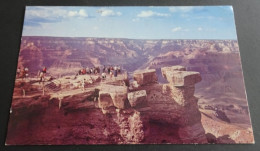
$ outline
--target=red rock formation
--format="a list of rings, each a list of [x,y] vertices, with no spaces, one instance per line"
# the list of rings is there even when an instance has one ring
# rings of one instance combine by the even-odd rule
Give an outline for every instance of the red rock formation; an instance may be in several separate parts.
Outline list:
[[[47,66],[47,73],[55,77],[63,76],[63,79],[59,78],[49,84],[50,88],[46,87],[46,94],[54,87],[59,87],[52,92],[57,92],[56,96],[51,95],[51,98],[56,98],[56,103],[54,109],[58,108],[59,112],[63,111],[75,117],[77,115],[83,118],[87,121],[93,119],[86,118],[86,114],[95,116],[99,116],[98,120],[105,121],[110,120],[107,116],[113,115],[117,114],[114,104],[106,109],[102,109],[98,108],[98,101],[99,93],[95,92],[93,88],[101,79],[95,79],[95,75],[90,77],[80,76],[75,80],[71,78],[65,79],[71,75],[75,75],[78,70],[84,67],[92,67],[98,65],[115,65],[120,64],[121,69],[129,71],[131,73],[136,70],[149,69],[155,69],[157,74],[146,73],[147,78],[142,78],[143,74],[139,74],[136,78],[139,82],[135,81],[131,81],[130,86],[127,78],[112,80],[106,84],[114,86],[125,86],[129,87],[128,93],[141,90],[146,90],[146,101],[144,97],[129,99],[129,105],[127,101],[125,107],[130,108],[138,108],[143,126],[145,138],[140,143],[169,142],[184,143],[181,141],[174,141],[173,136],[177,136],[175,140],[181,140],[178,136],[186,133],[178,133],[180,125],[176,125],[179,115],[188,116],[193,116],[197,121],[197,111],[187,115],[185,114],[190,112],[184,110],[185,106],[196,102],[197,99],[193,97],[195,86],[188,81],[194,82],[199,81],[199,76],[194,74],[186,75],[184,65],[188,71],[196,71],[200,73],[203,80],[196,85],[196,94],[199,98],[199,105],[208,105],[226,113],[227,118],[223,118],[222,114],[212,113],[212,117],[223,121],[230,121],[230,125],[242,125],[250,129],[251,125],[243,80],[242,70],[237,41],[231,40],[145,40],[123,39],[99,38],[32,37],[28,37],[22,37],[19,59],[18,60],[18,67],[29,67],[29,77],[33,78],[43,66]],[[17,110],[14,106],[11,116],[10,123],[12,123],[13,113],[19,113],[14,116],[14,123],[18,123],[16,128],[19,127],[19,123],[26,125],[22,120],[27,121],[27,126],[30,115],[36,115],[31,120],[41,130],[43,123],[49,124],[57,121],[49,122],[47,119],[39,123],[33,119],[52,114],[54,119],[61,118],[59,119],[68,120],[67,127],[76,127],[80,123],[81,130],[77,131],[79,133],[84,130],[94,133],[94,130],[89,130],[83,128],[85,123],[80,121],[63,118],[61,113],[57,114],[53,112],[47,101],[41,101],[41,90],[37,85],[23,82],[19,84],[19,80],[15,85],[13,103],[15,107],[20,102],[21,110]],[[97,142],[107,143],[107,141],[99,141],[95,138],[84,133],[79,139],[72,135],[69,141],[57,136],[57,140],[64,144],[77,143],[89,144]],[[124,142],[117,131],[107,128],[108,134],[105,138],[112,143]],[[76,94],[69,92],[71,96],[61,97],[57,94],[69,88],[73,89],[82,88],[82,83],[83,79],[85,83],[86,92],[81,91]],[[155,76],[163,83],[167,82],[166,73],[177,70],[181,70],[180,75],[172,75],[168,76],[168,80],[180,85],[168,84],[161,85],[157,83]],[[53,143],[49,139],[56,135],[52,133],[48,137],[41,137],[47,140],[40,143]],[[204,121],[203,125],[206,131],[211,130],[213,126]],[[34,134],[36,130],[28,128],[28,130],[20,129],[21,132],[33,131],[29,134]],[[160,120],[161,116],[168,122],[175,121],[170,124]],[[178,77],[188,77],[189,79],[182,79],[178,83]],[[36,136],[26,143],[35,142]],[[40,115],[39,108],[43,112],[49,112],[43,115]],[[200,110],[208,116],[208,110]],[[161,135],[161,133],[170,133],[169,136]],[[27,97],[21,98],[21,97],[25,91]],[[230,130],[225,135],[233,135]],[[81,140],[88,137],[89,141],[83,141]],[[34,106],[27,110],[25,106],[30,106]],[[94,124],[103,125],[94,120]],[[221,127],[221,124],[217,123],[215,127]],[[217,136],[218,132],[209,132]],[[167,67],[173,65],[181,65],[183,66]],[[44,136],[47,134],[39,133],[39,136]],[[114,127],[118,128],[118,124],[114,123]],[[244,140],[235,142],[250,142]],[[159,73],[161,68],[163,76]],[[61,88],[58,84],[62,81]],[[193,108],[196,108],[196,104],[193,104]],[[102,119],[104,114],[106,119]],[[142,101],[141,105],[137,102]],[[23,115],[27,117],[22,119]],[[119,139],[120,137],[120,141],[113,141]],[[133,106],[136,102],[137,106]],[[38,110],[30,110],[34,108]],[[21,140],[25,141],[21,136]],[[112,131],[115,132],[112,136]],[[253,139],[251,132],[250,135]]]
[[[170,67],[168,72],[167,68],[162,69],[165,76],[169,80],[169,84],[157,84],[155,70],[142,71],[134,74],[135,79],[141,86],[133,88],[130,93],[128,87],[120,85],[116,81],[114,85],[101,83],[96,81],[94,86],[83,91],[75,89],[69,93],[55,93],[44,96],[29,96],[25,98],[18,98],[13,100],[12,109],[8,131],[7,144],[68,144],[124,144],[155,143],[207,143],[205,132],[200,122],[201,116],[197,104],[197,98],[193,97],[194,91],[194,84],[200,80],[199,74],[194,72],[185,71],[183,67]],[[172,80],[175,76],[179,78],[181,82]],[[118,77],[119,81],[127,81],[126,79]]]
[[[202,80],[198,72],[194,72],[186,71],[185,67],[179,66],[175,66],[169,67],[162,68],[162,73],[169,82],[169,84],[165,84],[163,85],[154,83],[150,83],[149,85],[138,87],[138,89],[142,89],[146,90],[147,94],[148,106],[151,107],[144,111],[139,111],[144,114],[149,121],[157,121],[154,123],[166,123],[167,126],[171,125],[175,127],[175,131],[171,130],[168,132],[175,133],[175,136],[170,137],[165,134],[161,134],[155,133],[155,136],[150,136],[152,132],[147,132],[148,136],[146,137],[157,137],[156,135],[161,136],[164,142],[173,143],[206,143],[207,141],[205,136],[205,132],[202,126],[201,121],[201,113],[199,112],[197,103],[198,99],[194,97],[195,83],[196,83]],[[157,128],[159,129],[151,128],[155,131],[160,131],[163,127]],[[154,125],[149,123],[148,123],[149,126]]]

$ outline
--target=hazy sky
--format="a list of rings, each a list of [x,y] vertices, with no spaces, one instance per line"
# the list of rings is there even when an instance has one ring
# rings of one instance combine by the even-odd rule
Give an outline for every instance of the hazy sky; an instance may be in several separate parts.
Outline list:
[[[147,7],[54,7],[45,7],[27,6],[26,8],[23,32],[23,36],[45,36],[68,37],[96,37],[119,38],[144,39],[237,39],[233,11],[232,6],[185,6],[179,7],[175,6],[169,7],[157,7],[153,6]]]

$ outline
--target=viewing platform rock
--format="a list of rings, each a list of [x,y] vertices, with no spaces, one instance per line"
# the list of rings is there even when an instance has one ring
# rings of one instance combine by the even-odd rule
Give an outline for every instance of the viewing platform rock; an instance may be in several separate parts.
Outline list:
[[[201,81],[199,72],[186,71],[185,67],[179,66],[174,66],[161,68],[162,75],[169,82],[165,84],[158,83],[157,76],[155,70],[151,69],[133,72],[133,80],[129,81],[127,73],[122,73],[115,77],[106,76],[106,79],[102,79],[100,75],[91,75],[67,76],[52,80],[45,83],[46,91],[44,95],[38,91],[36,96],[34,95],[23,97],[15,97],[12,104],[12,116],[18,116],[22,119],[24,114],[31,115],[35,113],[43,125],[38,125],[42,131],[49,131],[44,136],[45,143],[53,144],[53,136],[55,136],[54,142],[62,142],[62,144],[72,144],[72,142],[63,139],[58,133],[65,135],[70,132],[70,137],[78,137],[85,138],[89,137],[89,141],[83,140],[76,144],[101,144],[110,142],[112,144],[132,144],[161,143],[161,142],[182,144],[189,143],[206,143],[207,141],[204,130],[201,123],[201,115],[197,103],[198,99],[194,96],[195,88],[195,84]],[[42,86],[38,83],[34,83],[25,88],[25,92],[29,92],[31,88],[36,88]],[[55,126],[61,128],[57,131],[51,131]],[[59,91],[52,91],[53,86],[60,89]],[[17,96],[22,87],[16,88]],[[26,142],[33,142],[37,141],[32,138]],[[29,130],[44,133],[33,129]],[[18,144],[27,144],[22,141]],[[32,120],[37,123],[36,119]],[[67,124],[63,125],[64,121]]]

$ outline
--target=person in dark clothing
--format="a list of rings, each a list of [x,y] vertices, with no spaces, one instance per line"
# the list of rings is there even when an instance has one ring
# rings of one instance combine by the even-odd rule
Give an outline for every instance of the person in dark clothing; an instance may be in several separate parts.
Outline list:
[[[103,73],[104,73],[106,69],[105,64],[103,67]]]
[[[117,76],[118,71],[116,70],[114,70],[114,77],[118,77]]]
[[[97,67],[97,72],[99,75],[100,71],[100,67]]]
[[[110,67],[108,67],[108,74],[110,74]]]
[[[46,73],[47,73],[47,68],[45,67],[44,66],[42,70],[39,74],[39,78],[40,77],[39,83],[44,81]]]
[[[118,67],[117,70],[118,68],[118,73],[121,73],[121,70],[119,65]]]

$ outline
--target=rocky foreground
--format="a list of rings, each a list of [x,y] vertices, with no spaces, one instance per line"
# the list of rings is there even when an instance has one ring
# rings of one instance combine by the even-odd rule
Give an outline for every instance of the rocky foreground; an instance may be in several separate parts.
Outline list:
[[[44,96],[33,84],[24,83],[23,86],[28,85],[26,91],[31,91],[28,95],[23,97],[19,96],[19,88],[22,84],[16,86],[14,93],[6,143],[9,145],[44,144],[129,144],[171,143],[185,144],[188,143],[209,143],[201,122],[201,114],[198,107],[198,99],[194,96],[195,88],[195,84],[201,81],[201,77],[199,72],[186,71],[185,67],[181,66],[174,66],[170,67],[164,67],[161,69],[163,77],[169,82],[165,84],[158,84],[156,72],[154,69],[138,71],[135,71],[133,75],[134,80],[130,81],[127,76],[122,75],[115,79],[104,82],[97,78],[83,90],[76,88],[70,91],[66,91],[64,84],[65,79],[70,80],[69,78],[64,78],[60,84],[53,82],[52,84],[57,86],[56,92],[46,92]]]

